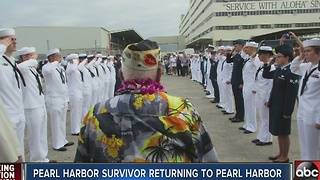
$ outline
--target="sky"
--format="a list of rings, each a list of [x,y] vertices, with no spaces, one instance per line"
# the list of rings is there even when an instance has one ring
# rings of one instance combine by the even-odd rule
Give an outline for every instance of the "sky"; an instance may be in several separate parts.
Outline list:
[[[0,27],[38,26],[64,26],[97,27],[103,27],[109,30],[116,30],[134,28],[144,39],[155,36],[171,36],[179,34],[179,27],[181,15],[187,12],[189,4],[189,0],[0,0]]]

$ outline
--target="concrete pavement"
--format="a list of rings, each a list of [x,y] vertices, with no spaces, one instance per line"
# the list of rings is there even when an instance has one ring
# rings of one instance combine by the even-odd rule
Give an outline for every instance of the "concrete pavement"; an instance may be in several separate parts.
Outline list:
[[[278,143],[275,137],[273,145],[260,147],[255,145],[250,141],[256,138],[257,132],[250,134],[244,134],[242,130],[237,129],[245,123],[232,123],[227,119],[233,115],[224,115],[221,113],[221,109],[217,109],[214,104],[211,103],[209,99],[207,99],[203,90],[202,86],[192,81],[187,77],[172,76],[164,74],[161,81],[168,93],[168,94],[190,98],[190,100],[196,108],[204,122],[211,137],[221,162],[270,162],[268,156],[277,154],[278,150]],[[67,124],[67,140],[75,142],[75,145],[68,147],[68,151],[62,152],[54,151],[52,148],[52,143],[50,125],[50,119],[48,119],[48,147],[49,149],[48,158],[56,160],[59,162],[73,162],[77,145],[77,137],[71,135],[70,130],[69,112],[68,111]],[[296,112],[293,116],[292,126],[291,143],[289,155],[290,161],[300,158],[299,144],[298,139],[296,119]],[[29,161],[29,154],[27,140],[25,140],[26,161]]]

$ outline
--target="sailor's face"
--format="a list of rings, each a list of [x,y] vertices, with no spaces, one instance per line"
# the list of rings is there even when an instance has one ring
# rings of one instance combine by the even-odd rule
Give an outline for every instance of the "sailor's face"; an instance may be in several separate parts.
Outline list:
[[[52,55],[51,54],[53,61],[51,62],[56,61],[60,63],[62,59],[62,57],[60,53],[56,53]]]
[[[11,39],[11,44],[7,47],[7,51],[11,52],[15,52],[17,49],[17,41],[16,36],[8,36],[6,37]]]
[[[314,47],[305,47],[304,54],[307,61],[314,61],[320,58],[320,54],[318,53],[316,53],[316,51]]]

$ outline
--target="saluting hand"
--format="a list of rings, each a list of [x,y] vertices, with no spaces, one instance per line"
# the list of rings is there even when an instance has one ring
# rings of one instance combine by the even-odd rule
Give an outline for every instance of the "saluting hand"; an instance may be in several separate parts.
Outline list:
[[[274,64],[276,60],[276,57],[274,57],[268,64],[268,66],[270,66]]]
[[[7,47],[11,44],[12,40],[11,42],[11,38],[7,37],[7,38],[0,39],[0,44],[2,44],[6,46]]]
[[[315,127],[318,129],[320,129],[320,124],[316,124]]]

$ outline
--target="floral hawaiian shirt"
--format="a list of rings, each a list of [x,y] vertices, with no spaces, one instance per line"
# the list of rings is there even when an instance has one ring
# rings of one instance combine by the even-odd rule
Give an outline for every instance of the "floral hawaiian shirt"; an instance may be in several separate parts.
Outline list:
[[[83,123],[79,136],[78,146],[75,158],[75,162],[161,162],[218,162],[218,158],[212,142],[206,129],[198,113],[189,100],[185,98],[170,96],[164,92],[148,93],[142,93],[131,92],[118,95],[104,102],[99,103],[92,107],[85,117]]]

